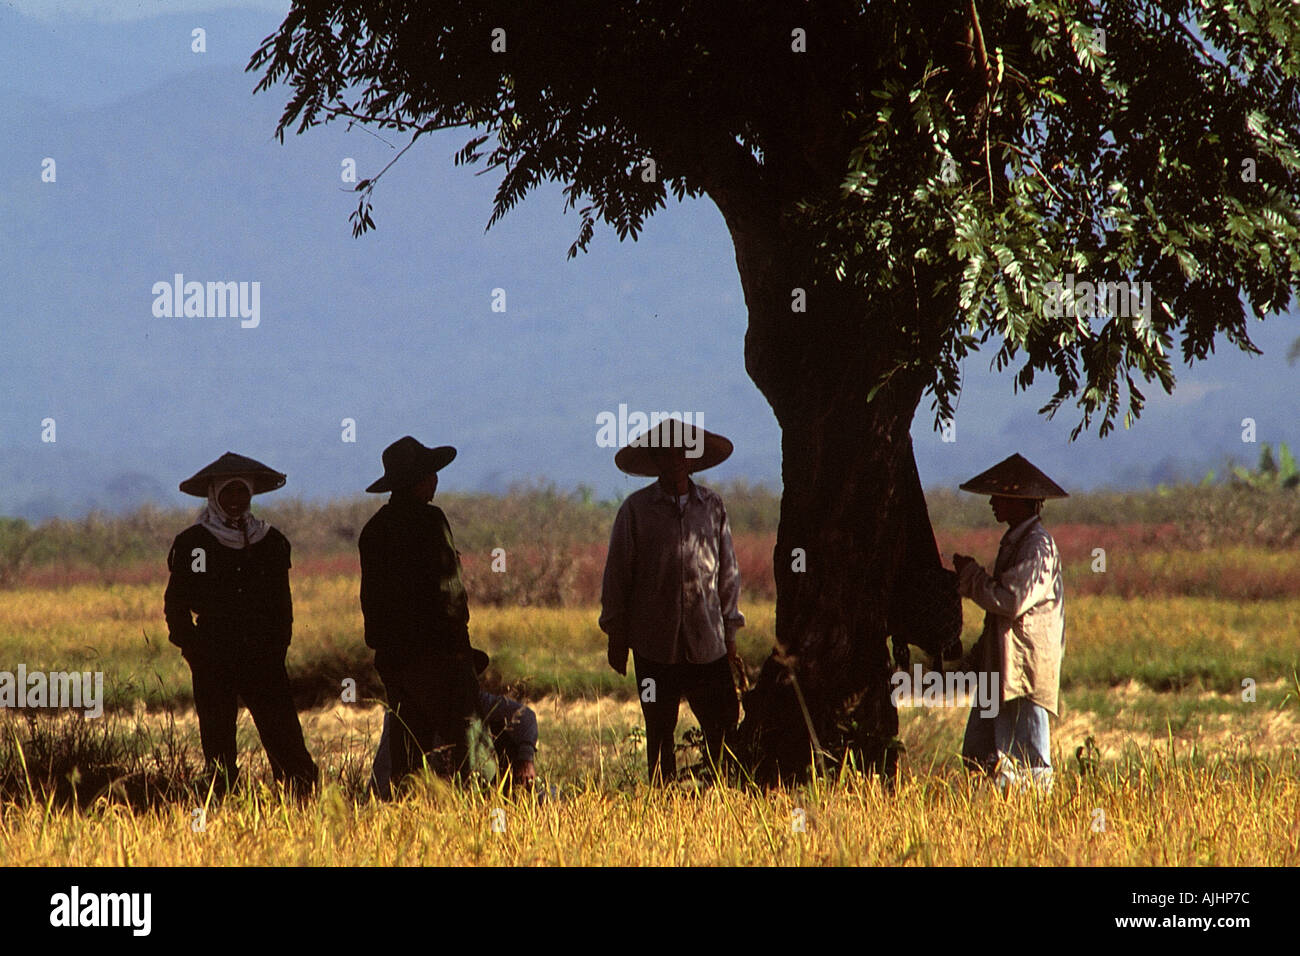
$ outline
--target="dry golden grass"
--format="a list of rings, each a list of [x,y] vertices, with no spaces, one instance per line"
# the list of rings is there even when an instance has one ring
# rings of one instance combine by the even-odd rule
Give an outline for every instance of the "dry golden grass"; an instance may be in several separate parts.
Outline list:
[[[738,787],[648,789],[637,730],[642,726],[630,679],[613,676],[605,665],[595,609],[474,609],[471,631],[506,681],[546,693],[533,703],[543,734],[537,764],[547,798],[541,803],[429,781],[395,804],[380,804],[365,797],[364,782],[383,713],[375,703],[336,704],[302,713],[304,729],[325,781],[319,797],[298,807],[265,790],[269,770],[246,712],[239,720],[245,787],[207,812],[198,831],[198,798],[133,809],[107,791],[81,812],[30,799],[0,800],[0,865],[271,865],[531,864],[760,865],[827,864],[1298,865],[1300,806],[1300,717],[1295,679],[1300,600],[1237,602],[1203,598],[1140,600],[1084,595],[1069,601],[1064,710],[1051,727],[1058,785],[1050,795],[999,794],[962,770],[956,757],[967,709],[904,709],[899,716],[907,753],[895,792],[857,775],[769,793]],[[165,643],[158,587],[125,585],[0,593],[0,658],[36,669],[102,669],[119,694],[114,719],[156,741],[171,727],[194,767],[198,762],[197,724],[187,708],[188,675],[177,651]],[[330,575],[295,579],[296,629],[289,667],[299,675],[314,667],[326,684],[370,665],[361,640],[355,576]],[[773,641],[773,606],[748,606],[741,651],[754,666]],[[1085,768],[1073,754],[1092,737],[1099,762]],[[1246,676],[1258,682],[1256,702],[1243,701],[1239,682]],[[973,640],[980,618],[968,603],[966,644]],[[491,829],[496,810],[503,811],[504,833]],[[692,723],[685,707],[678,735]]]
[[[1300,598],[1247,602],[1201,597],[1130,598],[1083,595],[1067,597],[1067,644],[1062,678],[1067,697],[1076,688],[1115,686],[1134,680],[1159,690],[1233,690],[1247,676],[1260,684],[1289,678],[1300,665]],[[25,662],[29,670],[104,670],[109,705],[129,708],[143,696],[152,707],[188,700],[188,671],[177,649],[167,643],[159,587],[147,585],[0,591],[0,661]],[[493,654],[497,676],[537,697],[559,691],[568,696],[632,696],[632,678],[618,678],[604,663],[605,636],[597,629],[598,608],[473,608],[470,628],[473,642]],[[295,628],[288,664],[291,675],[336,689],[344,676],[377,684],[363,640],[357,578],[351,574],[294,578]],[[740,650],[754,672],[775,640],[775,605],[769,602],[744,605],[748,623],[739,633]],[[983,613],[966,601],[964,643],[968,648],[978,636]]]
[[[85,814],[45,811],[41,806],[7,807],[0,813],[0,857],[6,865],[402,865],[406,864],[591,865],[941,864],[946,865],[1296,865],[1300,860],[1294,826],[1300,807],[1294,761],[1262,775],[1239,765],[1180,767],[1154,756],[1143,768],[1093,782],[1065,777],[1050,797],[1026,793],[1004,798],[960,775],[905,775],[894,795],[887,794],[873,781],[854,778],[843,785],[756,795],[724,787],[693,793],[580,791],[565,799],[539,804],[453,790],[437,781],[391,806],[353,800],[333,783],[302,810],[283,803],[261,791],[246,793],[209,812],[201,833],[191,807],[176,805],[144,813],[104,803]],[[493,812],[498,809],[505,832],[492,832]],[[805,832],[796,832],[801,810]]]
[[[429,779],[393,805],[368,800],[350,781],[367,768],[382,720],[381,707],[336,707],[304,714],[304,729],[327,782],[317,799],[297,807],[266,791],[267,768],[246,714],[240,718],[248,786],[207,812],[199,832],[196,800],[135,811],[104,796],[83,813],[33,803],[0,805],[0,861],[9,865],[380,865],[433,864],[550,865],[1016,865],[1296,865],[1300,860],[1295,820],[1300,817],[1300,766],[1293,747],[1295,721],[1288,711],[1260,712],[1260,719],[1285,725],[1285,735],[1263,739],[1219,733],[1211,740],[1138,740],[1100,734],[1101,769],[1081,776],[1071,753],[1077,736],[1095,732],[1095,714],[1074,713],[1053,730],[1057,786],[1049,796],[1028,792],[1004,796],[959,768],[955,755],[966,709],[903,710],[902,735],[909,752],[895,793],[859,775],[766,793],[743,787],[650,789],[641,782],[645,767],[632,730],[641,723],[637,704],[604,699],[570,702],[551,697],[535,704],[544,734],[538,763],[547,800],[514,799],[499,791],[460,789]],[[177,723],[181,737],[197,748],[197,726],[188,714]],[[162,716],[141,714],[136,719],[160,727]],[[493,832],[495,811],[506,828]]]

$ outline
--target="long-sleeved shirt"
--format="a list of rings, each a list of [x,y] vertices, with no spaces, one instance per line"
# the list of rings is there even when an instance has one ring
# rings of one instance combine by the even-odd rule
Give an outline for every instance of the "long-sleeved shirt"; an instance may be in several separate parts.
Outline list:
[[[514,699],[480,690],[477,701],[477,711],[479,716],[484,719],[498,747],[515,767],[534,760],[539,735],[536,715],[532,709]]]
[[[657,482],[630,495],[621,505],[613,526],[603,580],[600,625],[614,648],[627,647],[657,664],[709,663],[726,655],[726,642],[746,621],[737,608],[741,583],[728,520],[720,495],[691,481],[683,505]]]
[[[965,565],[959,576],[958,591],[986,610],[984,629],[979,642],[981,667],[1000,676],[1002,702],[1025,696],[1054,715],[1058,713],[1059,679],[1064,643],[1063,585],[1060,560],[1056,545],[1037,515],[1008,530],[1002,539],[992,576],[975,562]]]
[[[261,541],[240,550],[224,546],[207,529],[196,523],[175,538],[166,560],[170,575],[163,599],[170,641],[184,650],[208,654],[227,661],[282,656],[291,640],[293,614],[289,582],[290,544],[282,533],[271,527]]]
[[[404,654],[431,652],[446,656],[470,655],[468,632],[469,610],[458,556],[446,517],[439,507],[395,495],[368,520],[358,540],[362,574],[360,593],[366,645],[376,650],[376,665],[401,659]]]

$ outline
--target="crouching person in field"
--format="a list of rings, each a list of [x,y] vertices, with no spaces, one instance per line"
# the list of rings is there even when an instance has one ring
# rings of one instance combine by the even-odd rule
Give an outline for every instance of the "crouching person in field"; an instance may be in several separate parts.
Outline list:
[[[707,763],[716,768],[722,759],[724,742],[737,726],[739,707],[731,667],[738,659],[734,634],[745,622],[737,607],[741,581],[725,509],[718,494],[691,481],[689,474],[719,464],[732,453],[731,441],[675,419],[667,419],[655,430],[638,436],[616,454],[615,465],[628,474],[659,479],[625,499],[614,521],[603,581],[600,626],[608,635],[608,663],[618,674],[625,674],[630,649],[645,723],[649,779],[652,784],[670,782],[676,777],[675,734],[681,697],[685,695],[703,731]]]
[[[497,772],[509,778],[516,789],[533,790],[536,781],[535,754],[538,742],[538,727],[535,713],[523,703],[510,698],[479,690],[475,713],[490,735],[496,758]],[[383,800],[391,800],[391,744],[394,722],[393,712],[387,711],[385,715],[381,739],[374,758],[371,784],[376,794]],[[489,660],[485,652],[475,649],[473,655],[475,669],[480,675],[486,670]]]
[[[222,794],[234,784],[237,774],[236,725],[240,698],[253,717],[276,781],[286,782],[297,795],[308,793],[317,785],[318,769],[307,751],[284,664],[292,630],[292,604],[289,584],[290,544],[283,534],[250,513],[250,496],[283,487],[285,476],[252,459],[229,452],[179,485],[183,492],[208,499],[195,524],[176,537],[167,558],[170,576],[163,601],[170,641],[179,647],[190,668],[203,752],[215,791]]]
[[[963,490],[989,495],[995,519],[1008,525],[991,575],[969,556],[954,554],[959,592],[986,610],[984,630],[968,656],[976,667],[998,677],[992,701],[977,701],[972,708],[963,743],[963,758],[969,766],[993,776],[1000,788],[1029,782],[1050,791],[1053,773],[1050,758],[1049,715],[1058,715],[1059,677],[1064,644],[1063,587],[1059,551],[1039,516],[1044,499],[1069,497],[1056,483],[1017,453],[960,486]]]

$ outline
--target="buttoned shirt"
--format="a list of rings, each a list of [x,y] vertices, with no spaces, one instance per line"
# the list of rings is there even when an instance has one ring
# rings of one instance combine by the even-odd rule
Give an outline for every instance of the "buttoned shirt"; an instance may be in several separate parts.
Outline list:
[[[614,522],[603,579],[600,627],[610,636],[611,647],[627,647],[651,661],[664,664],[713,662],[726,655],[726,643],[745,622],[737,607],[741,583],[727,516],[720,495],[691,481],[683,505],[657,482],[630,495],[622,504]]]
[[[1000,674],[1001,698],[1004,702],[1024,696],[1057,716],[1060,671],[1064,642],[1063,585],[1060,560],[1056,545],[1037,515],[1012,528],[1003,536],[992,576],[974,561],[965,565],[959,575],[958,591],[986,610],[985,626],[979,642],[981,666],[988,671]]]

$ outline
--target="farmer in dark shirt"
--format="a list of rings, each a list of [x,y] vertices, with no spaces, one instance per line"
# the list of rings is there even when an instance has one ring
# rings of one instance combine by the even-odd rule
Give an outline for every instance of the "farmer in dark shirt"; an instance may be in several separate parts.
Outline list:
[[[170,641],[179,647],[190,668],[204,756],[218,793],[231,787],[237,775],[236,718],[241,697],[252,715],[277,782],[287,779],[296,793],[310,792],[318,780],[317,768],[306,749],[284,664],[292,629],[292,603],[289,585],[290,545],[284,535],[249,511],[250,496],[282,487],[285,476],[252,459],[229,452],[179,485],[183,492],[208,499],[195,524],[176,537],[167,558],[170,576],[163,601]]]
[[[437,472],[455,458],[456,450],[448,445],[430,449],[408,435],[389,446],[383,453],[384,475],[365,490],[369,492],[391,492],[390,500],[366,523],[359,540],[362,577],[360,594],[367,645],[375,650],[375,666],[383,681],[396,722],[392,751],[392,778],[395,785],[420,765],[427,754],[432,770],[448,777],[462,769],[467,751],[468,719],[473,715],[479,686],[472,666],[468,629],[469,614],[459,559],[444,512],[430,503],[437,489]]]

